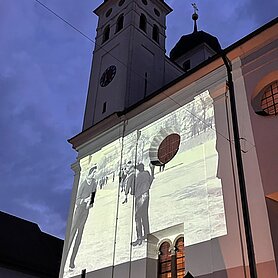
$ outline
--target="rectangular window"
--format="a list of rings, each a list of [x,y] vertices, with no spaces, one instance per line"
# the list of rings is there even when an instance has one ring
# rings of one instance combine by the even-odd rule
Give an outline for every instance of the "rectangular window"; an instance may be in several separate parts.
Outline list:
[[[107,108],[106,103],[105,101],[103,104],[102,114],[103,113],[107,112],[106,111],[106,106]]]

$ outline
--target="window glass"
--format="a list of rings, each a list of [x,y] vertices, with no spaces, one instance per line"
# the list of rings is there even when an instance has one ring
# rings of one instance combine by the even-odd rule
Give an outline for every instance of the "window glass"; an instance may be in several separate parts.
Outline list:
[[[176,270],[177,278],[183,278],[185,274],[185,261],[184,244],[184,238],[182,237],[178,239],[175,246],[176,254]]]
[[[123,14],[122,14],[118,17],[116,27],[116,33],[120,31],[122,28],[123,30],[124,18]]]
[[[152,36],[153,40],[157,42],[158,44],[159,42],[159,29],[157,25],[154,25],[153,27],[153,31]]]
[[[125,0],[120,0],[118,5],[121,6],[125,3]]]
[[[158,277],[160,278],[170,278],[172,277],[171,272],[171,261],[170,244],[167,242],[165,242],[161,244],[159,251],[159,258]]]
[[[112,12],[112,8],[111,8],[106,12],[105,16],[106,14],[106,17],[109,17],[110,16]]]
[[[143,14],[141,14],[140,19],[139,28],[145,32],[146,32],[147,20],[145,15]]]
[[[155,7],[154,10],[154,12],[159,18],[160,14],[159,9],[158,11]]]
[[[186,60],[183,64],[183,69],[186,71],[190,70],[191,65],[190,60]]]
[[[103,39],[102,43],[106,42],[109,38],[110,34],[110,26],[109,25],[105,27],[103,34]]]
[[[268,115],[278,115],[278,81],[276,80],[266,87],[263,91],[264,91],[262,96],[261,103],[261,107],[264,112]]]

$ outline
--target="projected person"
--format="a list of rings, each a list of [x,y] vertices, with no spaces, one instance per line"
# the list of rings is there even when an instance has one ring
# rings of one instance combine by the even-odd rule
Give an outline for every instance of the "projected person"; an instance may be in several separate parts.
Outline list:
[[[124,180],[124,181],[125,199],[123,203],[123,204],[127,202],[127,198],[128,194],[134,195],[135,177],[135,168],[131,161],[128,161],[128,162],[125,168],[126,170],[126,176]]]
[[[149,228],[149,218],[148,214],[149,202],[149,190],[153,181],[153,177],[150,175],[149,171],[144,170],[144,165],[145,164],[141,163],[136,166],[136,169],[139,171],[136,177],[134,194],[135,198],[135,215],[136,231],[137,237],[136,241],[132,242],[133,246],[141,245],[143,240],[146,239],[150,231]]]
[[[74,213],[70,235],[68,250],[69,251],[73,242],[74,238],[75,238],[74,244],[70,260],[70,265],[68,266],[72,269],[76,267],[74,262],[80,245],[83,232],[87,218],[88,218],[89,210],[93,205],[97,187],[97,183],[95,178],[95,174],[98,166],[95,166],[90,169],[88,174],[85,180],[81,183],[77,194],[76,203],[76,208]]]
[[[126,168],[124,168],[126,167],[122,168],[119,174],[119,180],[120,184],[121,192],[124,192],[125,188],[125,180],[127,175],[126,172]]]

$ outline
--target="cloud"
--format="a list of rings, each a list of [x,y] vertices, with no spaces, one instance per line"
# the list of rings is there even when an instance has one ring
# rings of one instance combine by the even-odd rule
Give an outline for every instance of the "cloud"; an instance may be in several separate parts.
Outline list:
[[[1,153],[0,166],[2,171],[0,193],[0,209],[40,224],[42,230],[63,237],[70,199],[73,176],[70,166],[76,155],[67,142],[68,139],[81,131],[84,104],[86,98],[88,77],[90,70],[92,44],[56,18],[32,2],[18,2],[6,1],[0,8],[5,8],[4,16],[0,18],[0,32],[4,40],[0,52],[1,67],[0,72],[0,90],[1,94],[0,111],[0,128],[1,132],[0,143],[3,148]],[[45,219],[45,213],[49,214],[55,223]],[[79,16],[79,23],[85,24],[85,19]],[[44,208],[44,213],[39,207]],[[72,7],[77,5],[70,3]]]
[[[66,140],[79,133],[81,129],[89,78],[92,54],[94,44],[59,19],[34,1],[21,1],[1,0],[0,5],[0,34],[1,38],[0,59],[0,91],[1,95],[0,110],[0,144],[2,148],[0,161],[1,173],[0,200],[0,209],[40,224],[41,230],[63,237],[70,199],[73,176],[70,164],[74,162],[76,154]],[[221,1],[198,1],[200,17],[198,21],[199,28],[217,36],[224,47],[232,43],[275,16],[277,9],[277,1],[272,0],[267,2],[246,0]],[[80,2],[64,0],[57,1],[41,0],[48,6],[91,38],[95,37],[97,17],[91,13],[103,0],[84,0]],[[167,18],[167,48],[168,52],[182,35],[192,32],[193,28],[191,2],[167,1],[174,10]]]
[[[227,47],[277,16],[278,2],[275,0],[271,0],[266,2],[261,0],[256,1],[248,0],[242,0],[224,1],[220,2],[216,0],[211,0],[209,1],[195,1],[199,9],[199,13],[198,26],[199,30],[203,30],[217,37],[219,40],[223,48]],[[193,11],[191,4],[191,2],[179,1],[174,1],[172,4],[173,12],[168,17],[167,21],[170,23],[167,27],[167,52],[171,51],[170,50],[182,35],[191,33],[193,30],[193,22],[191,18]],[[165,1],[167,2],[171,3],[171,1]]]
[[[38,202],[34,199],[28,201],[21,199],[16,199],[16,203],[23,209],[25,209],[29,211],[29,213],[33,214],[33,218],[35,219],[37,218],[40,222],[39,226],[43,232],[45,230],[41,227],[48,227],[47,232],[50,234],[55,235],[61,238],[65,237],[64,236],[64,232],[66,227],[66,222],[63,216],[62,216],[58,213],[55,211],[50,209],[47,205],[43,204],[40,202]],[[40,216],[44,216],[43,218]]]

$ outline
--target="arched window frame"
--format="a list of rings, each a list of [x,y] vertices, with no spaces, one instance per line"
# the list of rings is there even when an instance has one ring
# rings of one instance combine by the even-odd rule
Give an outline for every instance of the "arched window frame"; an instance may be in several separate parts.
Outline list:
[[[253,109],[255,113],[261,116],[266,116],[275,117],[275,115],[274,114],[270,114],[265,111],[262,106],[262,100],[264,97],[265,92],[266,92],[271,85],[272,87],[274,83],[278,81],[277,80],[278,70],[276,70],[271,72],[259,80],[252,95],[251,100],[251,104]],[[276,104],[276,102],[277,96],[275,92],[273,94],[275,95],[274,100]],[[272,90],[274,89],[273,87]]]
[[[103,35],[102,43],[104,43],[109,40],[110,34],[110,25],[108,25],[104,28]]]
[[[158,43],[159,45],[159,28],[155,23],[153,26],[152,35],[152,39]]]
[[[185,275],[185,260],[184,241],[184,237],[182,236],[178,238],[175,243],[175,270],[176,278],[183,278]]]
[[[125,3],[125,0],[120,0],[118,4],[120,7]]]
[[[262,111],[266,114],[264,115],[273,116],[277,116],[278,114],[278,80],[276,80],[266,86],[262,91],[261,103],[260,104]]]
[[[124,14],[122,14],[118,17],[116,25],[116,29],[115,33],[116,33],[123,29],[124,23]]]
[[[142,13],[140,17],[139,28],[146,33],[147,31],[147,20],[146,16]]]
[[[172,267],[171,245],[172,244],[167,241],[163,241],[160,245],[159,247],[158,266],[158,278],[164,278],[171,277]]]

